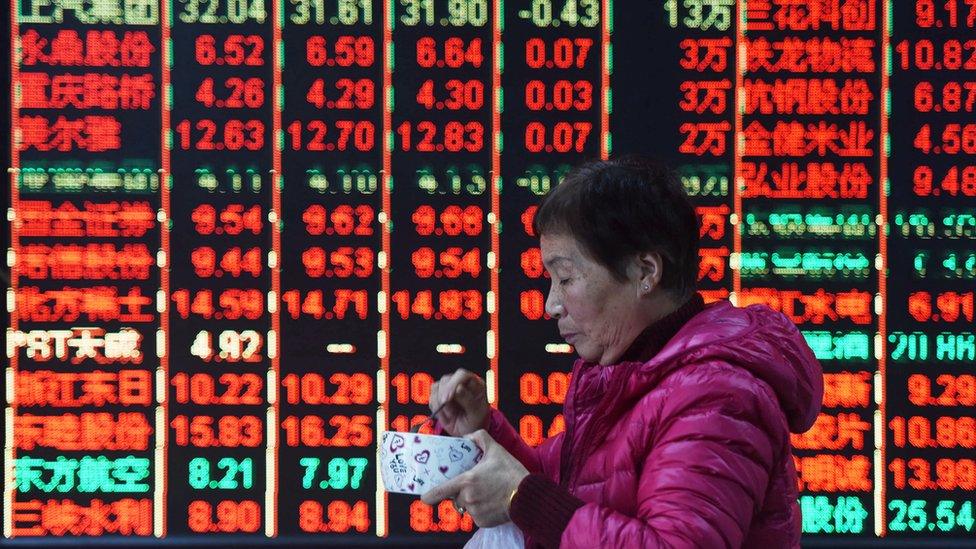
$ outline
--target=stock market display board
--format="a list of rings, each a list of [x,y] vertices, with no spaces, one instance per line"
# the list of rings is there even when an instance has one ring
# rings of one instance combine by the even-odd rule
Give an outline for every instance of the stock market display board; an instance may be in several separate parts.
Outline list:
[[[561,411],[574,355],[543,311],[547,282],[531,223],[537,202],[574,163],[631,152],[650,153],[675,165],[703,220],[699,284],[705,299],[767,304],[795,321],[825,368],[825,406],[811,431],[793,437],[806,538],[973,539],[976,480],[976,335],[973,330],[976,241],[976,0],[198,0],[12,0],[4,30],[9,32],[5,209],[5,326],[2,535],[9,544],[61,537],[186,540],[244,538],[269,544],[301,541],[362,543],[459,541],[475,526],[448,503],[432,507],[407,496],[387,495],[378,481],[375,444],[384,429],[406,430],[426,417],[428,387],[442,375],[463,366],[486,377],[490,398],[533,446],[564,428]]]

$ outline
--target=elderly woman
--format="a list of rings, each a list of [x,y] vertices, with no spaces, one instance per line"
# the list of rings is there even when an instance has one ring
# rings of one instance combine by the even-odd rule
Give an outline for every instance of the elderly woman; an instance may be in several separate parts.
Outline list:
[[[578,355],[564,409],[567,430],[534,449],[525,445],[502,414],[487,405],[485,381],[465,369],[444,377],[431,388],[431,410],[447,402],[437,418],[443,431],[473,439],[486,453],[477,467],[428,492],[423,499],[430,504],[450,497],[483,528],[512,520],[524,533],[528,547],[799,547],[800,519],[790,433],[809,429],[819,412],[823,389],[821,368],[797,329],[786,317],[763,306],[737,308],[725,301],[705,306],[695,287],[698,268],[699,223],[679,182],[664,168],[636,159],[590,162],[575,169],[543,201],[533,222],[551,284],[545,308]]]

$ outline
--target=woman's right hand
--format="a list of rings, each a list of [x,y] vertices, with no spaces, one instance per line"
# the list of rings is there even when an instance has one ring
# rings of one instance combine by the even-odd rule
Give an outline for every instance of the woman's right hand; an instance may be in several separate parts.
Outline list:
[[[432,385],[429,400],[429,405],[432,413],[443,403],[447,403],[435,418],[446,431],[454,436],[463,436],[487,427],[490,409],[487,399],[486,384],[484,380],[475,374],[464,369],[459,369],[452,374],[444,376]]]

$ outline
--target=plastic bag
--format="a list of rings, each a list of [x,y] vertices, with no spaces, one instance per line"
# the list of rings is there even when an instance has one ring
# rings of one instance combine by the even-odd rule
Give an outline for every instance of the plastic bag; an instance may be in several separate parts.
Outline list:
[[[524,549],[524,538],[520,529],[512,522],[508,522],[501,525],[494,527],[478,529],[469,541],[464,545],[464,549]]]

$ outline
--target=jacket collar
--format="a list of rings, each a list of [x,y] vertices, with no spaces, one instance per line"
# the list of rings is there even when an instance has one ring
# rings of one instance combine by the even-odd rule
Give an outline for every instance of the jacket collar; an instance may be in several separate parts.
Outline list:
[[[704,310],[704,301],[701,295],[696,292],[684,304],[664,317],[654,322],[639,334],[622,356],[618,362],[646,362],[652,359],[679,330],[693,317]]]
[[[668,344],[684,326],[695,323],[689,321],[706,309],[702,296],[696,292],[686,303],[642,331],[619,360],[611,365],[602,365],[579,358],[574,364],[572,385],[564,409],[570,422],[578,411],[597,405],[607,415],[611,415],[618,406],[634,396],[639,396],[642,387],[656,380],[661,369],[655,367],[664,354],[670,355]]]

